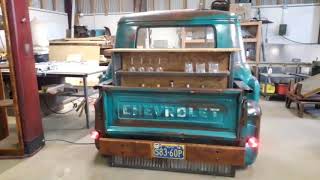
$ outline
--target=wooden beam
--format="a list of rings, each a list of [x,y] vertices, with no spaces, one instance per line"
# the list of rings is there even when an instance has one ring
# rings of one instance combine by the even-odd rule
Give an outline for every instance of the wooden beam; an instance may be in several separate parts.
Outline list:
[[[108,15],[109,13],[109,0],[104,0],[104,4],[105,8],[104,6],[104,11],[105,15]]]
[[[153,11],[154,9],[154,0],[145,0],[146,2],[145,1],[146,5],[146,11]]]
[[[256,0],[256,6],[260,6],[261,4],[261,0]]]
[[[21,43],[18,39],[25,39],[26,41],[23,43],[30,43],[26,39],[30,39],[28,35],[31,32],[27,30],[22,36],[20,32],[12,36],[12,32],[18,32],[17,29],[21,28],[21,23],[16,22],[18,21],[16,17],[17,13],[12,7],[16,7],[15,6],[17,2],[9,1],[12,3],[7,3],[8,2],[4,0],[0,0],[0,4],[2,11],[4,28],[6,44],[7,48],[7,60],[9,64],[10,74],[10,78],[11,90],[13,98],[14,106],[13,110],[16,117],[16,133],[18,137],[18,145],[16,151],[17,155],[24,155],[24,143],[23,138],[30,138],[28,132],[22,132],[22,125],[21,121],[19,103],[18,105],[19,99],[18,94],[17,81],[22,80],[19,78],[17,78],[15,72],[21,75],[20,73],[27,69],[28,70],[27,64],[22,64],[17,63],[21,67],[19,68],[15,68],[16,64],[15,62],[21,62],[22,57],[30,63],[31,58],[24,58],[28,55],[22,56],[21,51],[18,51],[17,44]],[[36,106],[32,113],[23,113],[28,117],[34,117],[31,124],[27,125],[25,123],[26,130],[31,127],[37,127],[37,115],[39,111]],[[24,1],[20,7],[22,11],[27,10],[26,3]],[[26,101],[32,105],[36,104],[37,99],[35,98],[34,101]],[[36,97],[34,94],[28,94],[28,91],[24,91],[21,93],[25,93],[32,97]],[[25,78],[32,82],[32,75]],[[29,83],[30,86],[34,88],[33,83]],[[18,58],[14,60],[13,54]],[[36,130],[33,135],[38,134]],[[12,21],[7,20],[11,17]],[[23,112],[31,112],[27,110]],[[1,152],[2,156],[5,153]],[[24,120],[26,123],[27,121],[25,118]],[[14,71],[19,69],[18,72]],[[10,6],[7,8],[7,4]]]
[[[59,6],[58,1],[59,0],[52,0],[53,10],[56,11],[58,10],[58,4]],[[60,0],[60,2],[61,2],[61,1]]]
[[[90,5],[91,11],[90,9],[91,13],[96,14],[97,5],[95,4],[97,4],[96,1],[97,0],[92,0],[90,1]]]
[[[142,1],[140,0],[134,0],[134,12],[140,12],[141,10],[141,5]]]
[[[147,0],[142,0],[142,5],[141,3],[142,7],[141,5],[141,11],[145,12],[148,11],[147,4],[148,6]]]
[[[123,4],[122,0],[119,0],[119,12],[123,12],[123,6],[122,8]]]
[[[177,53],[194,52],[192,53],[201,52],[206,53],[223,52],[227,53],[228,52],[238,52],[242,49],[238,48],[194,48],[176,49],[165,49],[161,48],[147,49],[127,48],[116,48],[112,49],[105,50],[111,53],[120,53],[129,52],[133,52],[138,53],[136,52],[145,53],[157,53],[155,52],[164,53],[173,52]]]
[[[277,3],[279,5],[283,4],[283,0],[277,0],[276,4]]]
[[[77,6],[77,11],[75,11],[79,14],[83,12],[83,7],[82,0],[76,0]]]
[[[41,9],[48,9],[48,1],[46,0],[42,0],[40,1],[41,7]]]
[[[147,0],[135,0],[134,3],[134,12],[144,12],[148,10],[149,3],[148,5]]]
[[[183,0],[183,9],[187,9],[188,7],[188,1],[187,0]]]

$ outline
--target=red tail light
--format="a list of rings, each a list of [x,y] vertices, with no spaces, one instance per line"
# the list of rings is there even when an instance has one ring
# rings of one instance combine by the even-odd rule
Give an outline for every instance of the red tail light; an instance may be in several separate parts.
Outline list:
[[[95,140],[99,139],[100,134],[99,133],[99,132],[94,130],[94,132],[93,130],[90,134],[90,137]]]
[[[253,148],[257,148],[259,144],[258,139],[254,137],[250,137],[247,141],[246,143],[246,147]]]

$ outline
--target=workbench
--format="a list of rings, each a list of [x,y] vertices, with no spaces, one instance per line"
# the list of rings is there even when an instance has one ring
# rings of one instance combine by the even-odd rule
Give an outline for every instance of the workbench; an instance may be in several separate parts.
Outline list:
[[[274,93],[267,93],[266,88],[267,90],[267,84],[271,82],[274,81],[271,79],[277,79],[275,78],[282,79],[286,79],[290,81],[290,80],[294,80],[296,77],[297,76],[288,74],[280,73],[274,73],[270,74],[266,73],[259,73],[260,77],[263,77],[264,81],[260,82],[264,84],[264,86],[265,86],[263,91],[261,91],[261,94],[267,99],[265,100],[269,100],[271,96],[274,96],[278,94]],[[270,82],[268,82],[269,80]]]
[[[37,72],[37,76],[40,77],[58,77],[65,78],[67,77],[82,78],[83,82],[83,94],[71,94],[66,96],[75,97],[83,97],[85,100],[85,105],[86,123],[86,127],[89,128],[89,103],[88,98],[89,100],[88,87],[87,80],[88,76],[97,74],[105,72],[107,70],[108,66],[97,66],[89,65],[86,63],[63,63],[59,62],[61,63],[54,63],[57,67],[56,69],[48,70],[38,70]],[[1,72],[5,74],[9,74],[9,69],[2,69]],[[36,65],[36,69],[37,69],[44,64],[41,63],[37,63]]]
[[[272,67],[270,68],[276,67],[280,67],[284,69],[288,68],[292,68],[296,70],[295,71],[290,73],[290,75],[294,75],[296,77],[295,81],[297,82],[304,79],[308,77],[308,75],[302,73],[302,68],[304,67],[311,68],[312,63],[294,62],[248,62],[249,65],[254,69],[255,69],[254,75],[257,77],[259,77],[260,73],[259,68],[265,67],[267,68]]]

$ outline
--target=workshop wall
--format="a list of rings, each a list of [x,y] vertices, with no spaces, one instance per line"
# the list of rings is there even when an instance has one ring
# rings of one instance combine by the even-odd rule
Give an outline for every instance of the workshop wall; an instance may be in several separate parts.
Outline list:
[[[61,39],[66,37],[66,32],[68,28],[68,18],[66,13],[59,12],[55,11],[46,10],[35,8],[31,8],[30,6],[29,10],[29,14],[30,20],[34,19],[35,17],[39,20],[45,23],[47,23],[48,27],[48,39],[50,40],[57,39]],[[1,30],[0,33],[0,50],[6,48],[5,36],[3,30]],[[1,10],[0,9],[0,14],[2,14]]]
[[[265,43],[276,44],[296,44],[278,35],[279,29],[279,24],[287,24],[287,33],[285,37],[292,40],[305,43],[317,43],[319,33],[320,15],[320,4],[315,4],[313,5],[289,5],[285,8],[282,6],[264,6],[260,7],[261,12],[261,16],[263,19],[267,19],[274,22],[273,24],[263,25],[263,36]],[[252,8],[253,17],[256,17],[257,12],[257,8]]]
[[[66,33],[68,28],[68,18],[66,13],[59,12],[55,11],[46,10],[35,8],[31,8],[30,6],[29,10],[29,14],[31,22],[34,18],[36,18],[40,21],[47,24],[48,28],[48,39],[50,40],[57,39],[61,39],[66,37]]]
[[[99,14],[95,16],[91,15],[85,15],[80,17],[79,21],[80,25],[85,25],[90,29],[104,29],[105,25],[106,26],[111,30],[111,34],[114,35],[116,34],[117,26],[119,19],[125,14],[117,14],[105,16],[104,14]]]
[[[318,57],[320,58],[320,45],[313,44],[306,44],[296,43],[289,40],[305,43],[317,43],[319,33],[320,15],[320,4],[314,4],[312,5],[289,5],[285,8],[282,6],[260,6],[261,16],[263,19],[267,19],[274,22],[273,24],[263,25],[263,39],[265,43],[265,57],[266,61],[271,62],[290,62],[294,59],[301,59],[302,62],[311,62]],[[289,39],[288,40],[278,35],[279,29],[279,24],[287,24],[287,33],[285,37]],[[255,17],[257,13],[257,8],[253,8],[252,13],[253,17]]]
[[[264,40],[268,41],[265,43],[278,44],[296,44],[289,41],[278,35],[279,28],[279,24],[283,23],[287,24],[287,37],[290,39],[301,42],[310,43],[316,43],[318,38],[319,31],[320,17],[320,4],[314,4],[312,5],[288,5],[286,9],[281,6],[263,6],[260,8],[261,12],[261,16],[265,19],[268,19],[274,22],[273,24],[265,25],[263,26]],[[89,29],[100,29],[107,25],[111,30],[113,35],[115,35],[117,27],[117,21],[125,14],[113,14],[106,16],[103,14],[98,14],[94,17],[93,15],[85,15],[81,16],[79,21],[81,25],[87,25]],[[252,15],[255,17],[257,13],[257,8],[252,8]]]
[[[320,45],[313,45],[293,44],[265,44],[265,55],[266,61],[271,62],[292,62],[292,59],[300,59],[302,63],[303,62],[307,62],[310,63],[318,58],[320,59]]]

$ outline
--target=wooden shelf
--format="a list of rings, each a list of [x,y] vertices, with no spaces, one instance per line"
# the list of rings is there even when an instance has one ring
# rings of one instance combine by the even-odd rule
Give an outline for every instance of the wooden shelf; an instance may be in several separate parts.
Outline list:
[[[0,107],[12,107],[13,105],[13,100],[0,100]]]
[[[244,21],[246,22],[240,22],[242,31],[246,31],[247,33],[251,35],[251,37],[249,36],[247,37],[243,37],[244,47],[245,49],[249,48],[253,50],[255,53],[254,57],[247,57],[247,61],[250,62],[260,62],[261,44],[261,29],[262,25],[261,21]],[[256,76],[259,74],[255,74]]]
[[[241,24],[240,22],[241,26],[258,26],[262,23],[259,21],[249,21],[245,22],[241,22]]]
[[[173,76],[180,77],[178,76],[184,77],[188,76],[189,77],[223,77],[231,75],[229,71],[222,71],[215,73],[195,73],[177,72],[137,72],[121,71],[117,71],[116,74],[124,75],[137,76]]]
[[[182,52],[186,53],[187,52],[237,52],[241,50],[240,48],[194,48],[172,49],[145,49],[127,48],[118,48],[114,49],[109,49],[104,51],[111,52],[147,52],[153,53],[151,52],[161,52],[165,53],[170,52],[178,52],[176,53]]]
[[[258,41],[257,38],[243,38],[243,42],[248,43],[253,42],[254,43]]]

